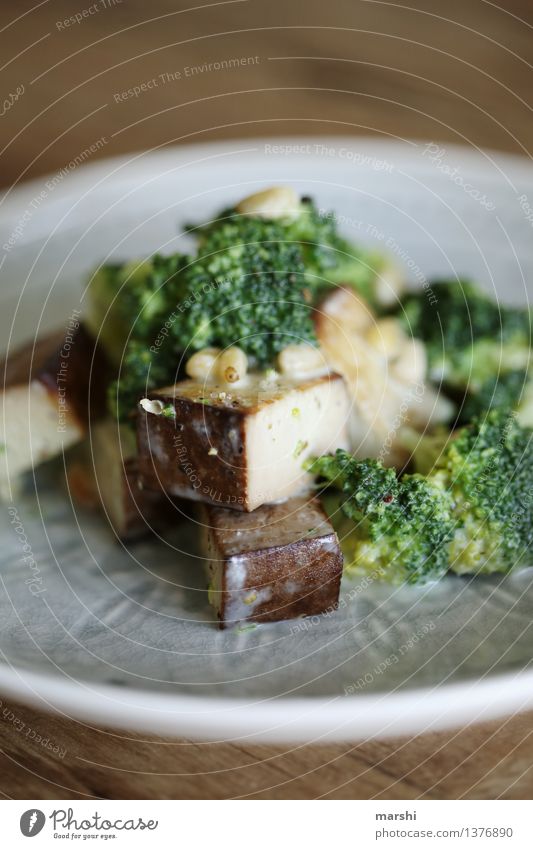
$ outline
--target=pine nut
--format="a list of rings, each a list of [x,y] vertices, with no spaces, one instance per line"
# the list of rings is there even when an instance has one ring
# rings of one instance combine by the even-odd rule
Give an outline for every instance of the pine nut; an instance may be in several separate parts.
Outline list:
[[[218,357],[217,364],[217,373],[219,378],[228,383],[232,384],[241,380],[246,376],[248,365],[248,360],[246,355],[243,350],[236,346],[227,349]]]
[[[290,217],[296,217],[301,212],[301,206],[299,198],[295,191],[289,187],[274,187],[261,191],[243,199],[236,207],[237,212],[241,214],[271,219]]]
[[[287,376],[305,375],[327,370],[327,366],[325,358],[320,349],[306,344],[297,345],[296,344],[286,346],[278,355],[278,364],[280,372]]]
[[[220,353],[220,348],[204,348],[192,355],[187,362],[185,368],[186,374],[193,379],[200,380],[205,380],[209,377],[215,378],[214,370],[217,359]]]

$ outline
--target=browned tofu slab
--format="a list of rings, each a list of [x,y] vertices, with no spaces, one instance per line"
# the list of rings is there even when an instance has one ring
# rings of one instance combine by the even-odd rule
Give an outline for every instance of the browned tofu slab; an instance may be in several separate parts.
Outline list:
[[[2,415],[0,419],[0,446],[2,455],[0,465],[0,493],[10,498],[21,473],[49,459],[83,438],[90,419],[96,419],[102,414],[105,406],[105,387],[107,367],[102,354],[96,351],[94,342],[81,325],[73,329],[58,331],[10,353],[2,364]]]
[[[337,537],[318,500],[304,497],[296,497],[279,504],[263,506],[251,513],[241,513],[209,505],[202,509],[204,528],[204,550],[209,583],[209,599],[216,611],[221,629],[242,622],[269,622],[319,614],[337,608],[343,564],[343,559]]]
[[[214,384],[204,384],[189,380],[152,393],[139,405],[138,438],[140,479],[146,488],[162,489],[170,494],[243,511],[251,511],[262,505],[291,497],[309,489],[313,479],[302,469],[306,457],[334,451],[340,447],[347,447],[346,425],[349,413],[349,402],[343,379],[333,374],[301,380],[283,378],[266,384],[251,377],[237,388]]]

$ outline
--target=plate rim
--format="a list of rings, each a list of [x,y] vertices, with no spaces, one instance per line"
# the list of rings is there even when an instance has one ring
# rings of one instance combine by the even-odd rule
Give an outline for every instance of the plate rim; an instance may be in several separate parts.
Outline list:
[[[97,174],[113,176],[122,168],[135,167],[136,177],[140,162],[148,172],[158,160],[186,161],[194,152],[201,151],[205,154],[239,153],[234,146],[263,145],[274,142],[280,145],[312,144],[335,145],[342,142],[354,149],[370,147],[382,153],[391,150],[410,159],[415,151],[436,142],[429,139],[383,138],[366,134],[356,135],[343,134],[307,135],[296,134],[279,136],[256,136],[199,142],[187,144],[162,145],[155,148],[134,150],[127,154],[105,157],[76,167],[53,191],[53,199],[58,201],[78,190],[80,185],[93,182]],[[451,142],[442,142],[442,149],[456,154],[465,160],[470,160],[469,167],[477,165],[484,169],[491,163],[497,167],[510,169],[516,177],[533,182],[533,164],[525,155],[489,148],[473,147]],[[0,226],[23,206],[27,199],[32,200],[36,190],[42,188],[42,184],[57,175],[58,171],[45,173],[18,184],[12,191],[10,184],[0,187]],[[421,154],[421,163],[425,162],[428,170],[435,172],[429,160],[424,160]],[[308,158],[324,161],[328,159],[311,154]],[[294,160],[302,155],[296,154]],[[348,168],[354,167],[347,163]]]
[[[335,743],[415,735],[488,721],[521,712],[533,707],[533,669],[501,674],[488,680],[478,679],[390,693],[326,697],[316,696],[249,700],[224,697],[200,697],[147,692],[138,688],[94,683],[82,679],[65,681],[60,678],[0,664],[0,692],[26,705],[76,721],[83,721],[105,727],[184,737],[208,742],[301,743]]]

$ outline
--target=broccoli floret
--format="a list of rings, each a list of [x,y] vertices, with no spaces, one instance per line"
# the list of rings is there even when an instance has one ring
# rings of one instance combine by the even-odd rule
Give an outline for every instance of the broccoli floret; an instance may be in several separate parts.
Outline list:
[[[375,289],[377,276],[386,265],[386,258],[381,254],[360,248],[339,234],[336,217],[332,212],[321,213],[311,199],[304,199],[300,216],[287,221],[286,226],[287,238],[297,240],[300,244],[303,256],[308,284],[314,293],[319,293],[333,284],[351,284],[370,304],[375,304]]]
[[[459,574],[474,573],[507,572],[521,563],[533,539],[533,498],[531,491],[533,460],[532,431],[521,426],[514,415],[507,411],[495,410],[454,434],[438,459],[431,475],[444,474],[453,500],[453,511],[455,530],[449,553],[451,570]]]
[[[109,357],[117,365],[122,360],[129,337],[151,344],[152,338],[158,331],[176,297],[176,281],[182,268],[189,263],[186,256],[176,254],[168,257],[156,255],[147,260],[138,260],[122,264],[104,265],[93,274],[88,287],[88,308],[85,322],[91,332],[99,337]]]
[[[384,255],[358,247],[338,233],[336,216],[332,213],[320,211],[311,198],[305,198],[301,201],[299,214],[275,220],[279,238],[298,247],[303,265],[303,274],[307,288],[314,299],[332,285],[339,283],[350,284],[373,305],[376,301],[375,290],[377,277],[387,265],[387,259]],[[234,208],[226,208],[214,220],[203,226],[190,225],[189,231],[199,239],[202,248],[214,232],[232,222],[237,230],[246,226],[246,222],[254,220],[259,230],[274,222],[239,214]]]
[[[106,266],[91,280],[90,293],[93,333],[100,329],[113,360],[120,368],[119,382],[109,389],[111,410],[122,418],[141,396],[158,385],[171,383],[175,379],[178,363],[203,347],[239,345],[259,367],[271,366],[277,353],[289,343],[300,342],[316,343],[310,305],[306,299],[304,269],[299,245],[284,240],[282,231],[277,223],[243,218],[239,223],[228,221],[205,238],[194,261],[182,255],[166,257],[155,256],[148,261],[120,266]]]
[[[424,341],[427,349],[430,375],[435,381],[442,381],[453,390],[466,390],[475,395],[485,383],[498,373],[526,368],[530,358],[531,318],[528,310],[501,305],[493,301],[471,281],[455,281],[437,281],[431,283],[432,298],[428,297],[428,292],[412,293],[402,299],[399,309],[399,315],[410,333]]]
[[[376,460],[359,461],[342,450],[338,450],[335,455],[318,458],[310,467],[312,472],[319,475],[342,491],[341,517],[338,512],[331,517],[338,532],[345,557],[347,571],[353,574],[364,574],[396,584],[406,583],[419,583],[440,578],[448,569],[448,546],[452,537],[451,500],[438,475],[428,479],[421,475],[403,475],[399,481],[393,469],[385,468]]]
[[[423,474],[402,475],[398,480],[393,470],[386,469],[377,461],[359,461],[342,451],[314,461],[309,468],[343,492],[340,510],[332,518],[339,534],[349,571],[368,574],[393,583],[415,583],[439,577],[448,569],[458,574],[508,572],[523,562],[533,540],[533,497],[530,484],[533,474],[532,430],[520,425],[514,415],[496,410],[454,433],[445,444],[439,440],[423,446]],[[433,464],[428,458],[432,447],[435,451]]]
[[[180,352],[165,324],[180,298],[183,287],[182,277],[183,269],[189,264],[187,256],[177,254],[167,257],[156,255],[148,260],[102,266],[92,277],[89,286],[89,305],[86,323],[94,335],[98,335],[119,376],[108,388],[108,405],[111,413],[121,419],[126,419],[140,397],[154,387],[172,383],[176,377],[176,370]]]
[[[108,356],[116,363],[120,360],[128,331],[127,324],[117,308],[116,298],[121,288],[121,274],[123,266],[116,264],[108,264],[101,267],[92,274],[87,291],[87,307],[84,320],[87,328],[94,336],[99,338]]]
[[[262,367],[272,364],[277,353],[288,344],[306,342],[317,344],[310,306],[306,297],[305,269],[299,245],[286,240],[284,229],[278,222],[240,216],[235,216],[206,231],[201,241],[197,257],[185,271],[183,296],[172,330],[177,346],[191,353],[204,347],[238,345]]]

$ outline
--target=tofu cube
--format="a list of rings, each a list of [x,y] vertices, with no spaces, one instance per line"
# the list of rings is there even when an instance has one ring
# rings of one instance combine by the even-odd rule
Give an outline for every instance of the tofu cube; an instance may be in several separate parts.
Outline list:
[[[346,428],[349,412],[349,401],[343,380],[339,375],[332,374],[305,380],[278,379],[270,383],[250,376],[237,387],[229,389],[227,385],[205,384],[190,380],[154,392],[140,403],[138,421],[139,470],[142,485],[148,488],[160,488],[172,495],[207,502],[241,511],[252,511],[263,504],[285,499],[308,490],[313,480],[303,469],[303,462],[310,456],[333,451],[348,444]]]
[[[225,628],[241,622],[270,622],[329,612],[337,608],[343,564],[343,559],[337,537],[318,500],[313,498],[297,497],[278,504],[262,506],[252,513],[242,513],[209,505],[202,507],[204,540],[203,545],[209,584],[209,599],[216,612],[220,627]]]

